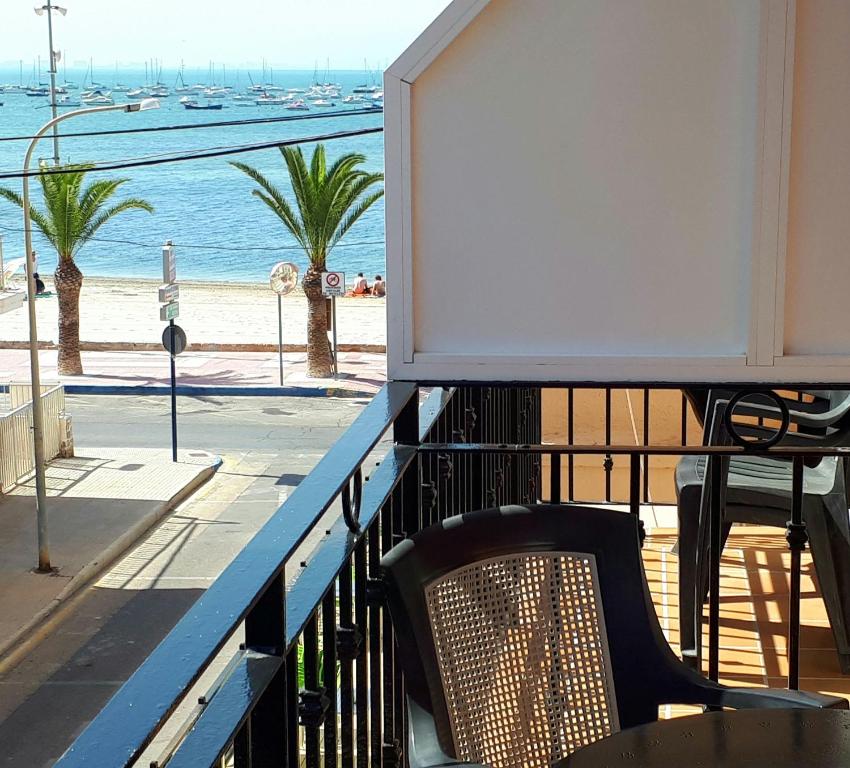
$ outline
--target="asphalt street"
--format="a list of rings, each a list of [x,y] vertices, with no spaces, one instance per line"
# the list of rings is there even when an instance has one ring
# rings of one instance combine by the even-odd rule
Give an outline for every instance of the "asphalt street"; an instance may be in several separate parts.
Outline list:
[[[117,689],[273,513],[364,407],[366,400],[346,398],[179,398],[179,445],[185,448],[199,448],[220,454],[225,461],[214,479],[141,541],[137,547],[73,601],[68,617],[52,630],[18,666],[0,675],[0,765],[50,766]],[[99,447],[168,447],[170,443],[170,401],[161,397],[75,396],[66,398],[78,451]]]
[[[286,454],[293,448],[302,448],[322,454],[359,412],[368,400],[363,398],[297,397],[204,397],[177,397],[178,446],[185,448],[198,448],[221,454],[236,452],[259,451]],[[91,395],[66,397],[66,410],[72,415],[75,443],[82,446],[168,448],[171,444],[171,410],[170,397]]]

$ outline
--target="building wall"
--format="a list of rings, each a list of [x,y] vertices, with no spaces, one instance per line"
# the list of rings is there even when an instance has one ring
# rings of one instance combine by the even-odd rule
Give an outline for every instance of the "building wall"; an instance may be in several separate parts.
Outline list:
[[[843,330],[850,313],[844,298],[850,285],[850,262],[843,253],[850,231],[850,93],[844,84],[850,67],[850,2],[838,0],[456,0],[387,72],[387,254],[390,279],[388,365],[392,378],[459,380],[844,382],[850,380],[850,337]]]
[[[823,354],[847,353],[850,346],[850,174],[850,4],[845,0],[797,0],[791,155],[784,352],[814,351]]]

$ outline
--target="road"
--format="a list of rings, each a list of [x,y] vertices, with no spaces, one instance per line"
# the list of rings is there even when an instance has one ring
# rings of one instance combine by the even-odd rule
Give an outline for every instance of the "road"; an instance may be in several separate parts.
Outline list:
[[[202,449],[221,454],[256,451],[285,454],[292,448],[301,447],[322,454],[359,412],[367,400],[361,398],[293,397],[205,397],[178,397],[178,446]],[[66,396],[66,409],[72,416],[76,445],[114,447],[169,447],[171,438],[169,397]]]
[[[365,400],[325,398],[203,398],[180,398],[179,444],[185,448],[199,448],[221,454],[225,462],[213,480],[174,512],[131,552],[73,601],[67,617],[47,635],[18,666],[0,674],[0,765],[42,766],[52,764],[88,722],[285,499],[363,408]],[[72,415],[75,443],[80,449],[123,446],[168,447],[170,438],[169,399],[160,397],[76,396],[67,398],[67,411]]]

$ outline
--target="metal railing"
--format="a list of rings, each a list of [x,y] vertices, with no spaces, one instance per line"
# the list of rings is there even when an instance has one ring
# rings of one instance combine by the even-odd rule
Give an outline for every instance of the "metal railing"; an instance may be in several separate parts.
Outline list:
[[[0,387],[0,491],[4,491],[21,482],[34,472],[34,459],[32,441],[32,410],[31,389],[28,384],[11,384]],[[42,385],[41,399],[44,423],[44,443],[45,459],[49,460],[59,455],[63,438],[61,417],[65,412],[65,394],[63,385]]]
[[[612,445],[611,396],[626,387],[605,387],[604,442],[593,445],[543,443],[542,390],[539,385],[435,387],[421,405],[416,383],[388,383],[281,507],[114,696],[58,762],[58,766],[126,766],[142,756],[159,766],[211,766],[231,761],[237,766],[306,766],[310,768],[399,768],[407,735],[403,680],[393,646],[392,628],[383,610],[379,560],[396,542],[445,517],[486,506],[573,498],[568,468],[566,493],[562,487],[561,459],[595,456],[607,477],[615,460],[628,462],[628,510],[637,515],[645,493],[648,462],[653,456],[709,455],[709,477],[716,483],[725,458],[755,453],[793,461],[793,525],[801,526],[802,462],[829,455],[848,456],[847,449],[683,445],[688,439],[685,425],[678,445]],[[144,751],[206,670],[224,656],[224,671],[201,699],[168,748],[154,758]],[[711,495],[711,580],[709,670],[716,678],[719,649],[717,630],[721,494]],[[793,639],[799,637],[799,614],[792,609],[789,628],[792,686],[798,670]],[[795,538],[791,598],[799,606],[799,537]],[[373,472],[366,469],[387,432],[393,441]],[[543,458],[550,466],[548,483],[543,484]],[[609,480],[603,495],[615,501]],[[229,651],[235,638],[242,641],[237,652]],[[302,554],[314,537],[320,542]],[[682,425],[688,415],[682,400]]]

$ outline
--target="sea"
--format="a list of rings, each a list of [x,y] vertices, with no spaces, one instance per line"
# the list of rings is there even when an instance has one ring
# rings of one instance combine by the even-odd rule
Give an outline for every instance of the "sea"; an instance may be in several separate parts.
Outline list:
[[[161,248],[168,239],[174,243],[178,279],[225,282],[266,282],[272,267],[279,261],[294,262],[302,272],[308,266],[305,254],[272,211],[250,193],[257,185],[227,161],[237,160],[256,167],[292,201],[287,169],[278,148],[236,155],[93,173],[91,178],[127,178],[114,198],[139,197],[154,205],[154,214],[131,210],[106,223],[75,257],[84,275],[106,277],[161,278]],[[335,110],[288,111],[283,107],[222,100],[222,110],[186,110],[172,89],[179,79],[177,70],[162,70],[158,79],[171,89],[171,97],[160,99],[161,108],[134,113],[110,112],[74,118],[60,125],[60,134],[140,127],[190,125],[191,129],[145,133],[60,138],[61,162],[103,164],[179,153],[298,138],[314,139],[324,134],[383,126],[383,114],[360,114],[352,107],[339,117],[322,116],[325,111],[343,111],[340,99]],[[382,200],[371,206],[328,257],[328,269],[345,272],[348,283],[359,271],[371,278],[385,272],[384,205]],[[10,92],[0,93],[0,174],[20,172],[28,142],[6,138],[31,136],[51,117],[49,99]],[[358,152],[365,156],[364,170],[383,171],[383,133],[324,141],[329,163],[345,152]],[[22,210],[0,198],[0,234],[5,262],[24,255]],[[118,82],[135,88],[145,83],[146,69],[126,69],[100,73],[95,69],[94,80],[108,88]],[[316,80],[314,71],[273,71],[273,84],[287,88],[307,88]],[[375,78],[359,70],[328,73],[327,80],[341,85],[343,97],[359,84],[375,84]],[[287,115],[308,115],[317,118],[277,123],[201,128],[205,123]],[[56,253],[36,230],[34,240],[40,274],[52,274],[56,264]],[[248,72],[228,72],[225,80],[220,73],[216,85],[228,85],[243,93],[251,83]],[[87,70],[69,68],[56,79],[61,84],[65,78],[79,86],[72,96],[89,83]],[[37,146],[32,165],[40,158],[52,163],[53,147],[49,133]],[[19,69],[0,69],[0,84],[19,84]],[[186,69],[183,75],[187,85],[209,82],[210,78]],[[33,203],[41,205],[38,179],[30,178]],[[20,193],[21,179],[0,179],[0,184]],[[315,140],[301,146],[309,161]],[[130,99],[118,92],[112,94],[117,104]],[[201,94],[190,94],[202,104],[208,102]],[[256,71],[252,82],[264,82]],[[33,79],[24,72],[24,86]]]

